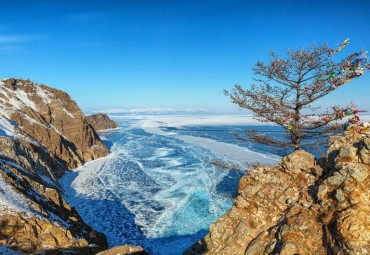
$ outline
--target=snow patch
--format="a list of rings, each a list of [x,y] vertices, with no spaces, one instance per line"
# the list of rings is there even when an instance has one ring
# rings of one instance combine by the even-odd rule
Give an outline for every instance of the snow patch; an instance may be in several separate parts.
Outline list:
[[[14,128],[14,127],[9,120],[8,120],[3,116],[0,113],[0,136],[7,137],[13,137],[15,133]]]
[[[41,145],[41,143],[34,139],[30,138],[18,133],[15,131],[15,127],[19,127],[18,126],[15,122],[4,116],[0,114],[0,137],[5,137],[13,139],[17,138],[39,146],[45,151],[45,147]],[[37,122],[27,116],[29,121],[30,121]]]
[[[11,119],[11,115],[16,111],[23,107],[27,106],[33,109],[33,110],[37,110],[37,108],[33,101],[29,99],[26,92],[19,90],[14,91],[9,89],[4,86],[3,80],[0,80],[0,93],[3,97],[0,97],[0,111],[1,109],[0,118],[0,136],[7,137],[14,137],[16,136],[25,138],[21,135],[17,135],[15,131],[16,124]]]
[[[0,175],[0,215],[10,214],[15,215],[20,212],[33,217],[37,217],[41,219],[47,219],[43,215],[39,214],[32,205],[32,203],[30,199],[15,191],[11,185],[7,183],[5,179]],[[70,228],[71,225],[58,216],[51,212],[46,210],[45,212],[48,214],[48,219],[56,224],[65,228]],[[48,202],[37,190],[33,189],[27,190],[27,194],[31,197],[33,201],[43,201],[46,203]],[[29,172],[15,163],[1,159],[0,158],[0,162],[13,167],[21,171],[31,175],[35,176],[35,174]],[[41,178],[48,183],[54,188],[55,186],[48,177],[37,175]],[[13,174],[7,167],[0,166],[0,169],[6,174]],[[16,181],[18,182],[20,178],[16,177]],[[44,187],[48,190],[50,188]]]
[[[35,215],[34,214],[30,209],[30,207],[27,203],[26,199],[21,196],[21,195],[14,191],[12,187],[8,184],[4,178],[0,175],[0,215],[11,214],[15,214],[18,212],[23,212],[31,216]],[[0,168],[4,170],[3,166]]]
[[[50,94],[45,90],[39,86],[35,86],[36,88],[37,95],[43,99],[44,103],[49,104],[53,101],[52,100],[50,97]]]
[[[63,107],[64,108],[62,108],[65,113],[72,118],[75,118],[74,115],[67,110]]]
[[[21,109],[23,107],[27,106],[31,108],[35,111],[37,111],[38,110],[36,106],[33,101],[28,98],[28,94],[22,90],[12,90],[3,86],[1,88],[7,92],[8,93],[1,92],[2,94],[8,98],[8,103],[10,103],[13,107],[14,108],[13,110]]]

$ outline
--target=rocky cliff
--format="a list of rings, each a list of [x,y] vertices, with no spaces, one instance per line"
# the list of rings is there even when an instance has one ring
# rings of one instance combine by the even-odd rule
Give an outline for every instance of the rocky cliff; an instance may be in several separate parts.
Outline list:
[[[303,255],[320,254],[370,254],[370,130],[363,127],[352,126],[342,135],[330,138],[328,153],[325,159],[318,161],[310,154],[304,151],[297,151],[284,158],[277,167],[260,167],[247,173],[240,181],[238,195],[231,209],[224,215],[211,225],[209,233],[183,254],[208,254],[212,255],[223,254],[227,255],[238,254],[256,255],[265,254]]]
[[[83,163],[106,155],[108,151],[94,130],[87,122],[83,114],[77,105],[66,93],[43,85],[39,85],[28,80],[16,79],[0,80],[0,244],[2,249],[9,247],[27,253],[39,251],[49,251],[61,249],[72,250],[81,254],[92,254],[107,247],[106,237],[85,224],[76,211],[62,198],[57,179],[68,169],[75,168]]]
[[[114,128],[118,127],[118,124],[114,121],[109,118],[106,114],[98,113],[99,114],[95,114],[87,116],[86,117],[87,122],[96,130],[102,130]]]

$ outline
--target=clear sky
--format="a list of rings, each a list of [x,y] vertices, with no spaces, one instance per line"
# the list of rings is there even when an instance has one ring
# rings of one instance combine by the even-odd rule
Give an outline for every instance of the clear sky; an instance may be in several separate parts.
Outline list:
[[[257,1],[227,0],[108,0],[102,1],[38,0],[0,0],[0,78],[17,77],[27,78],[68,92],[84,111],[114,108],[144,108],[148,107],[183,108],[204,108],[214,112],[232,112],[238,110],[223,94],[223,88],[231,89],[236,82],[247,87],[252,81],[252,67],[258,60],[267,60],[267,52],[271,49],[281,52],[289,48],[301,48],[314,43],[328,43],[335,47],[348,37],[352,40],[343,52],[343,56],[360,51],[363,46],[370,51],[370,0],[261,0]],[[337,103],[345,105],[352,100],[362,109],[370,111],[370,73],[340,88],[320,102],[325,106]]]

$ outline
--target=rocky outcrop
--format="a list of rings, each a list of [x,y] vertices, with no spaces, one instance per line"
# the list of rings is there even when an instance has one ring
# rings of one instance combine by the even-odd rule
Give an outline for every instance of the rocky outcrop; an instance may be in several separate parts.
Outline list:
[[[86,248],[90,250],[100,250],[107,246],[105,235],[96,232],[83,221],[75,210],[69,206],[67,202],[63,199],[58,188],[37,172],[33,173],[11,161],[12,160],[1,155],[0,160],[0,233],[0,244],[9,246],[27,253],[47,249],[70,248]],[[89,248],[89,244],[95,244],[96,246]]]
[[[0,80],[0,248],[8,247],[28,254],[35,252],[41,253],[56,252],[61,249],[74,251],[78,254],[93,254],[107,247],[107,242],[104,235],[95,231],[84,222],[74,208],[71,208],[63,198],[59,186],[58,179],[66,170],[74,168],[86,162],[106,155],[109,151],[99,138],[95,131],[88,123],[76,103],[64,92],[43,85],[39,85],[27,80],[15,79]]]
[[[143,249],[143,248],[136,246],[129,245],[126,245],[122,246],[118,246],[102,252],[100,252],[97,254],[95,255],[116,255],[118,254],[123,255],[147,255]]]
[[[247,173],[240,181],[238,195],[231,209],[224,215],[211,225],[209,233],[183,254],[246,254],[250,255],[259,254],[282,254],[286,255],[299,254],[370,254],[370,130],[361,127],[351,126],[342,136],[332,137],[330,141],[326,159],[318,161],[310,154],[304,151],[296,151],[283,159],[277,167],[260,167]]]
[[[35,141],[45,147],[54,159],[64,168],[75,168],[83,163],[106,155],[108,151],[99,138],[92,127],[88,124],[82,112],[74,101],[65,92],[42,85],[37,84],[27,80],[12,79],[2,80],[0,95],[0,107],[2,110],[2,118],[11,121],[13,128],[20,134],[17,136],[24,136],[27,140]],[[59,171],[55,173],[60,176],[61,172]]]
[[[86,117],[87,122],[96,130],[104,130],[118,127],[119,125],[114,121],[109,118],[106,114],[98,113],[99,114],[95,114],[87,116]]]

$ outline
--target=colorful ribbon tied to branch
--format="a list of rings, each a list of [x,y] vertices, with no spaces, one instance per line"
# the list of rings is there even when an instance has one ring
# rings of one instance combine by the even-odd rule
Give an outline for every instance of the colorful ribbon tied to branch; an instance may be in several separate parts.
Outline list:
[[[330,80],[336,77],[337,73],[336,72],[332,72],[334,73],[331,73],[327,79],[328,80]]]
[[[353,70],[356,75],[361,76],[364,72],[368,64],[368,60],[367,51],[363,51],[356,56],[355,56],[351,64],[351,68],[349,69]]]
[[[363,75],[365,71],[366,70],[370,70],[370,67],[367,54],[368,52],[363,50],[359,53],[357,53],[350,55],[347,59],[347,63],[345,63],[341,66],[342,68],[340,71],[336,72],[332,72],[327,78],[327,79],[331,84],[332,82],[333,89],[334,89],[342,85],[351,81],[351,79],[359,77]]]
[[[345,108],[341,108],[337,105],[335,105],[332,107],[333,113],[329,114],[328,112],[327,115],[323,117],[323,121],[327,122],[344,118],[344,117],[349,116],[354,114],[355,115],[353,118],[349,119],[349,122],[352,123],[357,120],[357,123],[360,119],[360,116],[359,118],[358,113],[363,112],[367,112],[365,111],[364,111],[356,109],[356,107],[354,103],[352,103]]]
[[[346,46],[349,42],[349,38],[345,39],[342,43],[341,46],[337,48],[336,52],[340,52],[345,46],[346,48]]]
[[[354,117],[348,119],[348,122],[351,124],[357,124],[360,120],[360,119],[359,115],[355,115]]]

